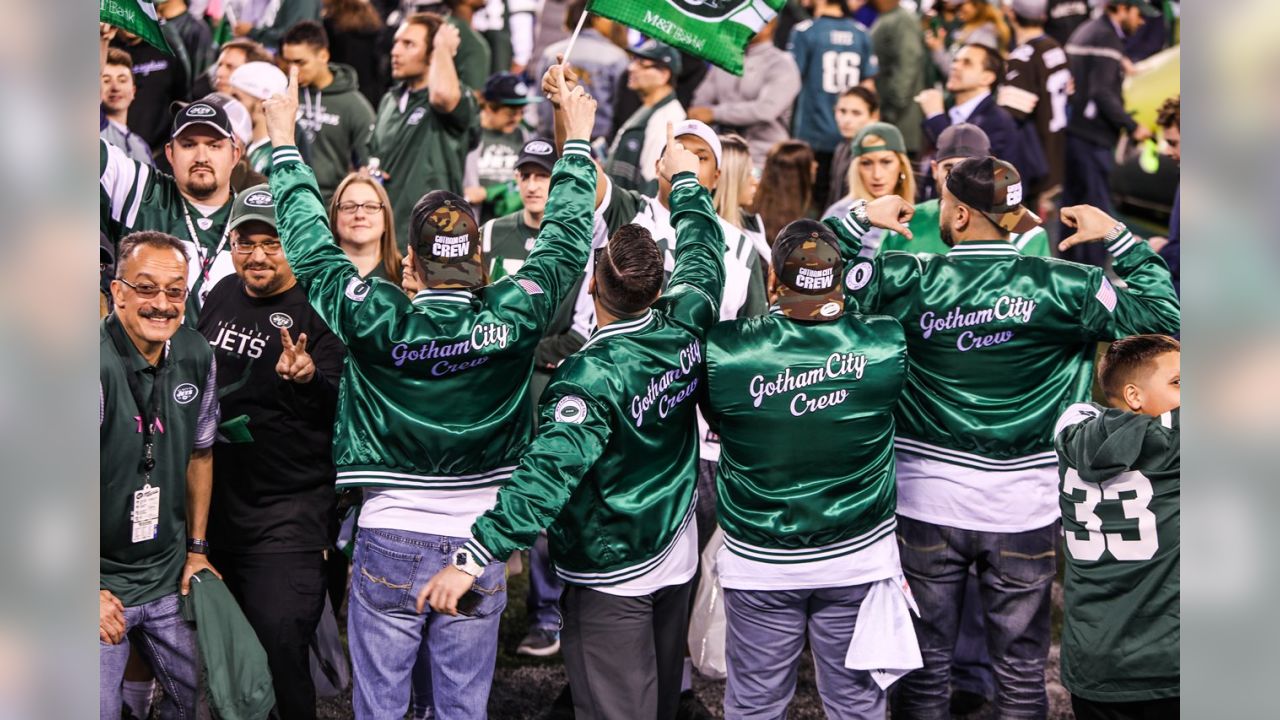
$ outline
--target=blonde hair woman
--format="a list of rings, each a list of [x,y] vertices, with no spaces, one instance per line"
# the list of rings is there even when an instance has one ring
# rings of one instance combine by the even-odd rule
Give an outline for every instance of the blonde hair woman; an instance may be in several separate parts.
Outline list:
[[[350,174],[341,181],[334,193],[329,206],[329,222],[338,244],[357,267],[362,278],[383,278],[400,286],[402,278],[401,272],[402,256],[397,244],[391,204],[385,189],[367,173],[359,171]]]
[[[747,142],[738,134],[721,135],[721,172],[713,199],[717,214],[734,226],[742,230],[750,240],[755,251],[746,301],[739,316],[763,314],[767,309],[767,300],[765,296],[765,277],[770,251],[764,236],[763,221],[753,211],[759,179],[752,163]]]
[[[871,201],[889,194],[901,196],[911,203],[915,202],[916,182],[901,133],[894,125],[876,121],[864,127],[855,137],[851,144],[852,160],[848,174],[850,194],[826,210],[824,217],[846,215],[856,199]],[[884,233],[876,229],[865,238],[861,255],[874,257]]]

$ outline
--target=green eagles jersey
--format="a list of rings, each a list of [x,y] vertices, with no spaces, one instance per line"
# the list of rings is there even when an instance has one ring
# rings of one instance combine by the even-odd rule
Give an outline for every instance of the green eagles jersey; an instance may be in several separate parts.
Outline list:
[[[294,147],[276,147],[271,181],[281,239],[291,266],[317,312],[349,350],[338,401],[334,446],[338,486],[467,489],[504,483],[533,434],[527,394],[534,350],[555,312],[586,263],[590,243],[595,172],[586,142],[568,142],[553,172],[553,185],[540,235],[542,240],[519,272],[472,293],[460,290],[422,291],[410,301],[396,285],[380,280],[365,282],[332,237],[314,177]]]
[[[887,253],[869,260],[856,257],[865,228],[851,215],[824,221],[838,234],[846,262],[847,310],[896,316],[905,328],[911,362],[906,387],[897,409],[899,512],[916,519],[978,530],[1019,531],[1046,526],[1058,516],[1053,497],[1052,425],[1065,406],[1089,397],[1096,342],[1141,333],[1177,333],[1180,309],[1164,262],[1144,243],[1126,231],[1108,245],[1116,271],[1128,287],[1114,287],[1101,268],[1052,259],[1024,256],[1006,241],[965,242],[943,255]],[[1025,501],[1002,519],[990,510],[1015,499],[1003,496],[998,503],[980,501],[980,488],[998,481]],[[957,481],[968,489],[968,494],[947,493]]]
[[[113,244],[134,231],[149,230],[164,232],[182,240],[188,252],[190,293],[184,322],[194,328],[203,299],[218,281],[234,272],[226,230],[233,198],[207,216],[182,196],[173,177],[130,159],[121,149],[100,141],[100,203],[102,230]]]
[[[952,249],[942,242],[939,222],[940,208],[939,200],[935,198],[916,204],[914,213],[908,225],[913,237],[908,239],[895,232],[886,232],[875,254],[882,254],[888,251],[901,251],[911,253],[929,253],[942,255],[947,253]],[[1043,227],[1038,227],[1024,234],[1013,233],[1010,235],[1009,242],[1023,255],[1042,257],[1051,257],[1048,236]]]
[[[402,251],[407,248],[412,208],[421,197],[432,190],[444,189],[461,195],[466,155],[478,138],[477,102],[471,89],[464,84],[458,106],[449,113],[438,112],[429,104],[429,89],[410,91],[402,85],[394,87],[384,95],[378,109],[370,147],[370,156],[379,160],[380,169],[386,173],[385,188],[391,200],[397,235]]]
[[[167,344],[162,361],[153,368],[132,343],[114,313],[100,324],[100,588],[111,591],[128,608],[177,592],[186,556],[186,523],[187,467],[194,450],[212,447],[219,421],[213,351],[201,334],[182,326]],[[155,466],[150,475],[150,491],[159,493],[156,523],[138,535],[139,525],[133,521],[135,494],[145,488],[140,466],[143,456],[142,414],[129,383],[129,375],[135,376],[143,403],[158,408],[153,437]]]
[[[1065,617],[1062,634],[1062,682],[1073,694],[1099,702],[1135,702],[1180,696],[1180,410],[1153,417],[1078,403],[1059,420],[1056,441],[1060,471],[1060,501],[1066,550]]]
[[[771,315],[717,324],[707,337],[705,414],[721,440],[718,473],[718,518],[728,551],[756,561],[784,563],[809,562],[853,553],[894,532],[896,507],[893,415],[907,372],[907,345],[902,327],[896,319],[847,313],[834,321],[813,323],[795,321],[775,310]]]
[[[541,529],[549,527],[551,550],[558,574],[568,582],[583,585],[614,585],[639,577],[660,564],[693,517],[696,476],[697,444],[694,427],[706,330],[715,322],[724,273],[723,238],[708,192],[699,185],[693,172],[676,175],[671,196],[672,213],[679,239],[675,271],[666,292],[643,314],[604,326],[559,367],[543,398],[540,430],[508,485],[499,492],[496,506],[476,520],[467,547],[484,564],[531,544]]]

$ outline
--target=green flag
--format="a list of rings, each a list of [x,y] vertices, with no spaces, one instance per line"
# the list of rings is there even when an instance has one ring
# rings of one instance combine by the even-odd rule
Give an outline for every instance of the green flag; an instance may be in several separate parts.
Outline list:
[[[650,37],[698,56],[737,75],[742,75],[746,44],[778,13],[787,0],[649,0],[643,3],[632,0],[591,0],[587,10],[632,28]]]
[[[158,16],[153,4],[150,0],[100,0],[100,21],[111,25],[138,36],[147,43],[169,54],[173,54],[162,32]]]

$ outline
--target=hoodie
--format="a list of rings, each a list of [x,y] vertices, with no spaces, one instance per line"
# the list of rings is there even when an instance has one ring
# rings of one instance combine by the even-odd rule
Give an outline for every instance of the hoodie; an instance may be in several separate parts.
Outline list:
[[[339,183],[350,171],[366,165],[374,120],[374,109],[359,91],[358,78],[354,69],[346,65],[331,63],[328,67],[333,75],[333,81],[325,88],[304,87],[300,91],[298,118],[298,127],[303,133],[309,152],[309,163],[315,172],[322,195],[327,202]]]

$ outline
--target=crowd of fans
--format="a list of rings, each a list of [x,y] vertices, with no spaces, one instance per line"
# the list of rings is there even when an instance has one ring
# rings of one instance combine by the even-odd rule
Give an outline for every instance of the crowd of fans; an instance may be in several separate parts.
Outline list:
[[[169,54],[106,24],[101,31],[102,498],[101,717],[193,714],[204,665],[209,702],[222,716],[315,718],[318,677],[341,684],[328,661],[312,671],[325,621],[346,615],[355,717],[485,717],[510,558],[530,571],[522,655],[563,656],[571,683],[556,704],[570,718],[707,718],[693,692],[685,646],[694,583],[722,582],[728,627],[725,717],[784,717],[806,637],[829,717],[885,717],[936,718],[993,703],[1002,717],[1045,717],[1051,586],[1066,531],[1068,602],[1063,671],[1078,717],[1177,717],[1177,465],[1178,197],[1163,235],[1137,238],[1113,201],[1112,171],[1156,135],[1174,163],[1180,158],[1180,99],[1167,99],[1150,128],[1125,110],[1124,78],[1176,38],[1177,3],[1136,0],[793,0],[750,41],[741,77],[563,0],[573,45],[539,39],[544,0],[157,0]],[[215,652],[219,596],[200,587],[220,577],[265,653]],[[1101,607],[1138,584],[1146,604],[1118,661]],[[1113,342],[1099,366],[1100,406],[1087,405],[1097,342]],[[214,681],[257,661],[270,683]],[[715,573],[697,560],[708,543],[723,543]],[[857,620],[914,631],[862,636]],[[914,621],[890,622],[909,602]]]

